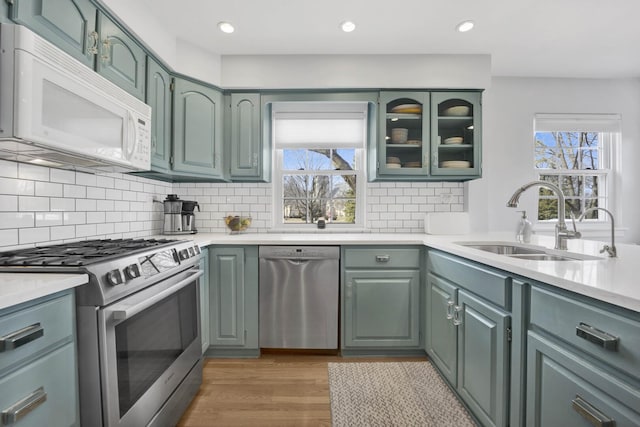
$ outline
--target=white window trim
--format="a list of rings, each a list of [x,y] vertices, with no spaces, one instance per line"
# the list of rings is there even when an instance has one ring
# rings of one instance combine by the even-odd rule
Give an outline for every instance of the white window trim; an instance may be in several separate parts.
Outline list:
[[[564,123],[575,123],[576,127],[567,131],[582,129],[584,131],[598,131],[612,136],[603,139],[602,144],[607,144],[602,161],[609,167],[599,171],[608,172],[606,185],[607,199],[607,208],[614,215],[616,237],[624,237],[626,229],[623,224],[622,203],[620,196],[622,192],[622,178],[621,129],[620,116],[616,114],[536,114],[534,126],[534,140],[536,132],[545,132],[558,131],[557,124]],[[608,215],[600,210],[598,214],[602,221],[584,221],[575,224],[585,238],[607,238],[610,234],[611,227]],[[554,234],[557,219],[553,220],[536,220],[534,227],[535,231],[545,234]],[[534,173],[538,178],[542,175],[565,174],[577,175],[576,173],[566,172],[556,172],[552,169],[539,169],[534,167]],[[598,174],[594,171],[584,171],[585,174]],[[544,122],[544,126],[537,126],[540,121]],[[535,143],[532,148],[535,157]],[[568,226],[572,227],[570,218]],[[585,122],[590,124],[585,126]]]
[[[318,229],[316,224],[285,224],[282,220],[284,216],[283,209],[283,178],[285,174],[283,170],[283,149],[274,147],[272,166],[273,187],[272,198],[272,222],[270,232],[312,232],[316,231],[324,233],[337,232],[366,232],[366,217],[367,205],[366,184],[367,180],[366,161],[366,151],[368,136],[368,120],[366,115],[367,107],[366,103],[358,102],[364,113],[364,119],[363,123],[364,131],[362,145],[358,147],[349,147],[354,149],[354,159],[355,169],[347,171],[321,170],[317,174],[328,175],[343,175],[345,171],[356,176],[356,209],[355,220],[353,224],[344,224],[328,222],[325,229]],[[349,103],[333,103],[332,108],[338,107],[335,111],[348,112],[354,110],[348,106]],[[307,111],[324,110],[321,103],[304,103]],[[292,102],[279,103],[281,107],[280,112],[284,110],[288,112],[292,109],[297,110]],[[272,124],[276,114],[278,114],[278,109],[274,107],[272,111]],[[310,148],[312,144],[307,143],[297,148]],[[272,125],[272,141],[275,141],[275,129]],[[338,145],[330,148],[340,149],[346,147]],[[311,171],[303,171],[299,174],[307,174]],[[298,171],[287,171],[287,174],[294,173]]]

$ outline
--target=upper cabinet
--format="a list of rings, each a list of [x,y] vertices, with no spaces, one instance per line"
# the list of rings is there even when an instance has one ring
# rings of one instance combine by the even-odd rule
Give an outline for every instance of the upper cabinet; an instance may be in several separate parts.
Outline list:
[[[200,177],[206,179],[223,178],[222,153],[222,142],[223,96],[221,92],[211,87],[180,78],[176,78],[173,96],[174,113],[173,128],[173,171],[179,173],[186,173],[196,179]]]
[[[431,156],[431,175],[438,176],[477,177],[481,175],[481,116],[480,93],[474,92],[433,92],[431,96],[431,139],[432,143]]]
[[[11,5],[11,17],[14,21],[31,29],[75,58],[91,68],[94,68],[95,56],[98,52],[99,36],[96,31],[97,15],[97,8],[88,0],[18,0]]]
[[[169,73],[156,62],[149,57],[147,62],[146,97],[146,102],[152,109],[151,155],[151,165],[153,170],[157,172],[167,172],[170,170],[171,148],[171,125],[172,121],[171,110],[171,77]]]
[[[431,92],[425,91],[393,92],[381,91],[379,101],[379,136],[376,149],[372,155],[377,155],[375,170],[371,175],[374,179],[391,181],[406,180],[466,180],[479,177],[481,173],[481,94],[477,92]]]
[[[145,53],[140,46],[111,20],[103,14],[98,13],[98,32],[100,39],[98,46],[99,54],[96,63],[96,71],[112,82],[138,98],[144,101],[145,77]]]
[[[379,141],[378,174],[379,178],[416,177],[428,177],[429,154],[430,118],[429,111],[430,105],[428,92],[380,92],[380,112],[379,116],[380,136]]]
[[[144,100],[145,62],[145,53],[140,46],[88,0],[21,0],[13,2],[10,8],[10,15],[13,21],[28,27],[78,60],[98,72],[111,81],[139,99]]]
[[[262,137],[262,131],[261,98],[259,93],[231,93],[229,97],[230,106],[227,137],[228,143],[228,159],[230,163],[230,178],[234,181],[264,181],[268,176],[266,165],[270,156],[263,150]]]

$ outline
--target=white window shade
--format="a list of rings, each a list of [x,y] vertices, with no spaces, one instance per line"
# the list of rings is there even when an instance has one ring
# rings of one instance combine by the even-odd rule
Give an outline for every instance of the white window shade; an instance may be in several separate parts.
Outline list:
[[[347,109],[344,105],[340,105],[344,111],[336,111],[334,104],[329,107],[321,103],[315,105],[303,107],[297,105],[298,111],[278,111],[278,106],[274,104],[273,121],[273,141],[276,149],[295,148],[365,148],[367,124],[366,103],[350,104]],[[322,106],[326,109],[332,109],[332,111],[319,111],[318,105]]]
[[[535,114],[535,132],[556,132],[560,131],[569,132],[604,132],[619,133],[621,130],[621,119],[619,114]]]

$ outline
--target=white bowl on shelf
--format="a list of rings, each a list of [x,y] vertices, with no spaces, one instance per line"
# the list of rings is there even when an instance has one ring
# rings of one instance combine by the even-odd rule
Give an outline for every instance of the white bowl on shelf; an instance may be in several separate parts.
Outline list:
[[[471,162],[469,161],[451,160],[449,161],[444,161],[440,162],[440,167],[443,168],[470,168],[471,166]]]
[[[470,107],[468,106],[459,105],[457,106],[453,106],[448,108],[443,111],[443,115],[446,116],[468,116],[470,113]]]
[[[408,129],[406,128],[393,128],[391,131],[391,142],[394,144],[404,144],[407,142],[408,138]]]
[[[464,139],[460,136],[455,136],[457,137],[451,137],[444,139],[443,144],[447,145],[458,144],[462,144]]]
[[[400,163],[387,163],[386,166],[388,169],[393,168],[400,168],[402,167]]]

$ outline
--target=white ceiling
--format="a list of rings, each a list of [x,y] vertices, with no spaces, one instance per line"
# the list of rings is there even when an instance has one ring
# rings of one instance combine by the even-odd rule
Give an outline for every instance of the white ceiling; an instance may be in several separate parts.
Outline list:
[[[138,0],[175,37],[220,55],[291,54],[443,54],[490,54],[492,58],[492,74],[497,76],[589,77],[600,78],[640,77],[640,0],[322,0],[182,0],[178,2],[165,0]],[[466,18],[475,21],[477,27],[468,33],[456,33],[455,26]],[[221,33],[215,25],[220,21],[230,21],[237,30],[232,34]],[[344,20],[354,21],[358,28],[352,33],[343,33],[338,26]]]

